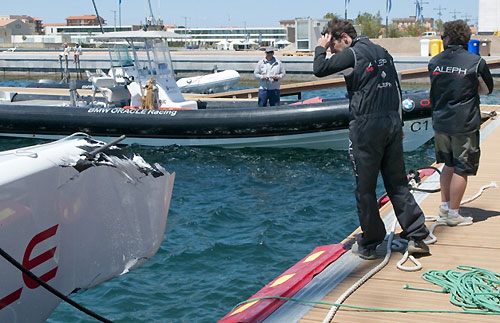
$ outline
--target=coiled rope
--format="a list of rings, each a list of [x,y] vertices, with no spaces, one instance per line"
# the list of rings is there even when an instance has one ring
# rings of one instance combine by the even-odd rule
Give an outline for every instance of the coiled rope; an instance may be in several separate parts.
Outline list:
[[[482,311],[500,313],[500,275],[486,269],[470,266],[460,265],[456,267],[461,271],[453,270],[431,270],[422,274],[422,278],[427,281],[441,287],[441,290],[436,290],[423,288],[411,287],[407,284],[404,289],[413,290],[427,291],[439,293],[449,293],[451,303],[462,308],[465,311],[474,310],[478,309]]]

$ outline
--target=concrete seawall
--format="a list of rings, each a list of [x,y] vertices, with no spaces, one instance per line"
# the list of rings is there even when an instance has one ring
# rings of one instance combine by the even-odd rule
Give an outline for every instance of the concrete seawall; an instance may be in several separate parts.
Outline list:
[[[233,69],[239,72],[243,80],[253,80],[253,70],[258,60],[264,57],[264,53],[259,51],[234,52],[230,51],[194,50],[192,51],[172,51],[173,68],[178,77],[206,74],[211,72],[215,64],[219,70]],[[61,67],[58,58],[60,51],[36,50],[32,49],[28,51],[0,52],[0,77],[15,76],[33,78],[58,78],[61,74]],[[388,49],[394,58],[398,71],[427,67],[430,57],[417,56],[420,52],[420,38],[398,38],[396,39],[374,39],[373,41]],[[293,81],[308,81],[317,79],[312,73],[313,56],[288,56],[291,52],[286,50],[276,51],[276,56],[284,62],[287,73]],[[85,70],[93,71],[97,69],[108,70],[110,67],[107,50],[90,50],[86,49],[81,57],[81,70],[84,74]],[[491,44],[491,56],[483,57],[487,60],[500,57],[500,37],[493,37]],[[68,64],[69,70],[73,73],[77,72],[71,54]]]
[[[230,53],[219,53],[215,55],[206,52],[203,54],[199,53],[195,54],[172,54],[173,66],[178,77],[210,73],[215,64],[219,70],[233,69],[239,72],[243,80],[253,79],[253,72],[257,62],[264,55],[234,55]],[[60,77],[61,69],[57,52],[50,53],[44,52],[15,52],[13,53],[0,53],[0,77],[6,77],[16,75],[31,77],[43,76],[47,77]],[[312,68],[313,56],[280,56],[278,53],[277,57],[284,63],[288,75],[293,76],[293,80],[313,80],[317,78],[312,75]],[[107,54],[102,52],[93,52],[82,55],[80,64],[83,74],[86,70],[93,71],[97,69],[108,70],[110,66]],[[395,57],[396,66],[398,70],[405,70],[426,67],[429,59],[428,57],[409,57]],[[68,63],[68,68],[73,73],[77,71],[71,58]]]

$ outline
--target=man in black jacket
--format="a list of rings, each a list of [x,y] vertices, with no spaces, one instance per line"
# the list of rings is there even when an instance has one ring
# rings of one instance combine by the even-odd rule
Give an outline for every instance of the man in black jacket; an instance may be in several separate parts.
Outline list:
[[[315,50],[313,69],[315,75],[321,77],[349,69],[348,73],[344,76],[350,101],[349,152],[356,179],[356,198],[360,225],[363,232],[357,239],[357,244],[353,246],[352,251],[364,259],[376,259],[375,248],[384,240],[386,233],[384,224],[380,217],[376,196],[376,188],[377,178],[380,170],[388,194],[392,202],[396,216],[402,228],[401,237],[409,240],[408,249],[409,253],[428,253],[430,248],[422,241],[428,234],[423,213],[409,190],[405,169],[402,144],[401,93],[399,81],[392,57],[384,48],[374,44],[365,37],[359,37],[351,23],[343,19],[333,18],[328,24]],[[326,52],[328,47],[334,55],[327,59]]]
[[[444,23],[442,37],[445,50],[430,60],[428,67],[430,72],[431,86],[430,97],[433,108],[433,127],[435,131],[435,149],[437,162],[445,164],[440,178],[441,194],[441,205],[439,211],[440,221],[452,226],[457,225],[472,225],[472,217],[464,217],[459,214],[459,206],[465,192],[468,176],[476,175],[478,169],[480,156],[479,139],[480,117],[480,104],[479,93],[488,94],[493,91],[493,80],[484,59],[467,51],[467,47],[471,36],[471,31],[467,24],[461,20]]]

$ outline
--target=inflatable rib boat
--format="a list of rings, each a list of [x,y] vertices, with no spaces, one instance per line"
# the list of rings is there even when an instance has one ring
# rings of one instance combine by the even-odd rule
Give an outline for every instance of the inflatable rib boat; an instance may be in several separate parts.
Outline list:
[[[169,145],[210,146],[229,148],[256,147],[324,149],[347,150],[349,112],[347,99],[329,100],[313,103],[305,101],[300,104],[285,104],[276,107],[258,108],[256,101],[186,101],[175,82],[167,41],[173,34],[166,32],[136,31],[110,33],[94,37],[101,41],[109,41],[115,44],[110,51],[110,72],[89,76],[94,91],[91,97],[83,97],[78,94],[75,84],[70,88],[70,96],[33,95],[11,92],[0,92],[0,136],[55,139],[77,132],[85,132],[100,139],[108,141],[126,134],[125,143],[159,146]],[[432,113],[427,92],[404,93],[402,104],[405,136],[404,147],[406,151],[415,149],[433,137],[430,119]],[[143,49],[142,56],[149,58],[146,62],[138,59],[140,45]],[[131,46],[116,45],[124,40]]]

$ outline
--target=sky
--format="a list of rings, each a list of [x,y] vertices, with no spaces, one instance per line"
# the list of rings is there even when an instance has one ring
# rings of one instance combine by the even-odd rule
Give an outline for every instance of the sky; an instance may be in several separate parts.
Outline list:
[[[161,17],[165,24],[187,25],[189,27],[278,27],[280,20],[302,17],[321,18],[327,13],[331,12],[344,17],[344,0],[315,0],[310,2],[306,0],[249,0],[243,1],[229,0],[150,0],[155,18]],[[45,23],[64,23],[66,17],[88,14],[94,14],[92,0],[20,0],[16,1],[8,0],[0,0],[0,4],[4,3],[0,10],[0,14],[24,14],[40,18]],[[453,20],[454,12],[457,19],[469,19],[473,24],[477,24],[478,6],[478,0],[423,0],[423,15],[427,18],[438,18],[438,9],[441,5],[442,20],[446,21]],[[122,25],[138,24],[145,21],[145,17],[149,14],[149,8],[146,0],[121,0],[121,19]],[[355,18],[359,12],[368,12],[374,14],[379,10],[385,23],[386,0],[350,0],[348,7],[348,18]],[[117,24],[119,24],[119,0],[95,0],[99,15],[106,19],[107,25],[114,25],[115,11]],[[415,14],[415,0],[392,0],[392,9],[388,18],[404,18]]]

